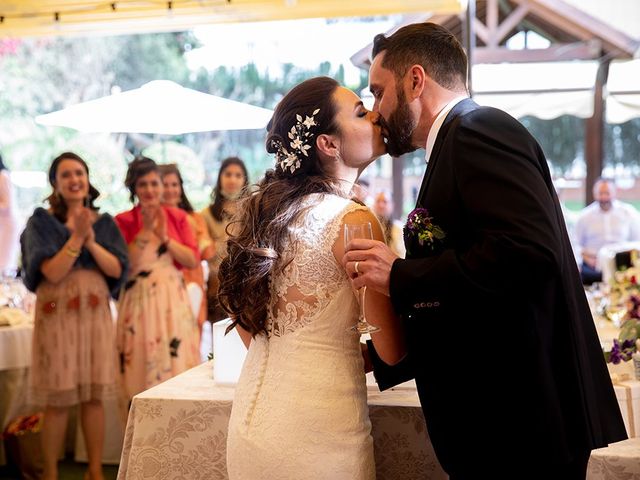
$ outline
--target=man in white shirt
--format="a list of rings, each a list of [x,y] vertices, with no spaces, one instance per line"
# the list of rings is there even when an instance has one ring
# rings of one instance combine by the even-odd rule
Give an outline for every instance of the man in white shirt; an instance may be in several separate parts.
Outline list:
[[[582,259],[581,274],[583,283],[588,284],[602,280],[602,274],[596,263],[598,252],[601,248],[607,245],[623,242],[640,240],[640,214],[633,206],[616,200],[616,191],[615,184],[609,179],[600,179],[595,184],[593,190],[594,202],[582,210],[575,226],[575,237],[580,250]]]

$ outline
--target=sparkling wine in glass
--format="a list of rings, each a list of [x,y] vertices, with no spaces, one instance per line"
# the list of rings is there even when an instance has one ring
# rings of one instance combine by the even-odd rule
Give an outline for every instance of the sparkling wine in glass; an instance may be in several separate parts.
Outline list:
[[[359,302],[359,314],[357,324],[349,329],[361,334],[367,334],[379,331],[380,328],[372,325],[367,322],[365,312],[365,303],[366,287],[363,287],[358,290]],[[357,238],[368,239],[373,239],[372,226],[370,222],[359,224],[344,224],[344,241],[345,249],[350,241]]]

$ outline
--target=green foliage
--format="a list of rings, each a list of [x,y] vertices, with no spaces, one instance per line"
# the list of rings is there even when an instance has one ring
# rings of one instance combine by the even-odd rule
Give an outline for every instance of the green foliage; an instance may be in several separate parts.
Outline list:
[[[536,139],[541,146],[555,173],[562,176],[570,169],[576,159],[584,157],[584,120],[576,117],[565,115],[552,120],[543,120],[533,117],[525,117],[520,120],[523,124]]]
[[[139,87],[147,82],[158,79],[170,80],[185,86],[189,83],[189,72],[184,55],[185,51],[197,45],[197,39],[189,32],[121,36],[113,38],[113,47],[117,53],[107,60],[108,69],[113,73],[113,82],[124,90],[128,90]]]
[[[620,164],[627,166],[640,167],[640,119],[633,119],[620,125],[606,125],[605,132],[605,136],[603,148],[604,152],[604,166],[613,166]]]

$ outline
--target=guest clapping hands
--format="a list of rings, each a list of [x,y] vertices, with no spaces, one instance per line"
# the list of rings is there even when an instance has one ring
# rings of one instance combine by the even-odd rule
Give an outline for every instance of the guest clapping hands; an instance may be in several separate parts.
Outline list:
[[[175,164],[160,165],[163,184],[163,204],[181,209],[186,212],[189,223],[195,235],[200,255],[203,260],[213,260],[216,252],[215,247],[209,233],[203,216],[194,210],[185,192],[181,173]],[[201,289],[203,294],[199,311],[197,317],[197,321],[200,337],[202,333],[202,327],[207,316],[207,300],[205,280],[202,264],[198,263],[194,268],[184,269],[183,273],[186,284],[195,283]]]
[[[126,275],[128,261],[126,245],[113,219],[107,214],[99,214],[93,204],[99,193],[89,182],[89,170],[84,160],[74,153],[66,152],[54,159],[49,171],[49,180],[54,192],[48,198],[50,209],[37,208],[29,220],[21,238],[24,283],[37,297],[29,389],[29,404],[46,407],[42,439],[45,479],[57,479],[57,460],[64,441],[69,407],[79,403],[81,419],[89,461],[89,470],[86,478],[102,479],[101,460],[104,437],[104,419],[103,399],[115,392],[115,357],[113,349],[113,323],[109,306],[109,297],[116,294]]]
[[[196,242],[185,213],[179,209],[161,205],[163,186],[157,164],[149,158],[138,157],[129,166],[125,183],[131,193],[131,200],[138,199],[138,204],[132,209],[116,216],[116,220],[128,245],[132,268],[131,274],[120,297],[118,322],[117,341],[125,387],[130,397],[196,365],[199,359],[198,330],[187,295],[181,270],[183,267],[192,268],[197,265],[199,258]]]

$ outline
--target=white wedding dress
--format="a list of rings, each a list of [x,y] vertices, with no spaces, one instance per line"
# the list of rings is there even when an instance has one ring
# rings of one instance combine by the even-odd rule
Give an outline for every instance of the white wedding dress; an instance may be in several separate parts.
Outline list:
[[[282,274],[272,279],[270,310],[267,326],[268,334],[257,335],[251,342],[236,391],[229,426],[227,449],[227,466],[230,480],[254,480],[267,479],[290,480],[367,480],[375,478],[372,437],[367,404],[365,378],[358,334],[346,330],[357,321],[358,305],[345,272],[332,253],[332,246],[337,238],[342,239],[341,225],[343,216],[348,212],[364,208],[346,199],[331,195],[312,194],[303,200],[311,207],[291,230],[294,241],[288,248],[295,249],[295,257]]]

